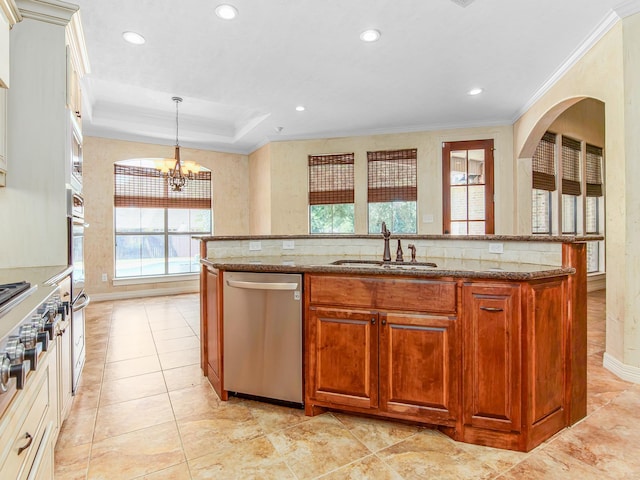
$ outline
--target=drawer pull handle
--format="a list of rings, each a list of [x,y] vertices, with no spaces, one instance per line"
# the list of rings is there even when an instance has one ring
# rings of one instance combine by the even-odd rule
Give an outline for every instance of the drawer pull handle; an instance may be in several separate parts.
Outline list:
[[[480,307],[480,309],[485,311],[492,312],[502,312],[503,310],[502,308],[492,307],[487,307],[484,306]]]
[[[33,437],[27,432],[24,437],[27,441],[26,445],[23,446],[18,449],[18,455],[20,455],[23,451],[28,449],[31,445],[33,440]]]

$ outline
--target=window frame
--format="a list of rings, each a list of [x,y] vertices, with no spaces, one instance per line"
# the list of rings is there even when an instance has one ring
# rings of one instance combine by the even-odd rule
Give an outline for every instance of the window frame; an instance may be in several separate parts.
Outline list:
[[[418,225],[417,204],[417,148],[407,148],[392,150],[367,151],[367,230],[369,234],[379,233],[379,226],[384,220],[388,229],[394,233],[403,234],[416,234]],[[412,208],[413,228],[409,230],[396,228],[396,219],[399,215],[399,211],[405,207]],[[373,222],[371,216],[372,204],[382,209],[386,206],[391,209],[391,218]]]
[[[485,230],[484,235],[490,235],[495,233],[495,222],[494,199],[495,195],[494,174],[494,139],[483,139],[481,140],[469,140],[463,141],[443,142],[442,147],[442,168],[443,175],[442,179],[443,185],[443,231],[445,235],[451,235],[451,194],[451,152],[461,150],[484,150],[485,180],[484,184],[485,208],[485,217],[484,215]],[[475,221],[470,219],[467,211],[467,232],[469,223]],[[466,187],[473,185],[467,182]]]
[[[196,252],[191,258],[189,272],[170,272],[171,260],[170,253],[172,237],[188,237],[191,244],[194,235],[205,235],[213,233],[212,186],[211,171],[204,168],[193,179],[189,180],[184,190],[177,192],[171,190],[167,181],[158,170],[153,167],[156,159],[131,159],[114,162],[114,194],[113,217],[114,251],[114,279],[142,279],[150,277],[167,277],[197,273],[198,269],[192,270],[194,262],[199,256],[199,249],[195,248]],[[163,242],[163,273],[152,273],[127,276],[118,276],[118,238],[127,237],[161,237]],[[162,230],[152,231],[144,231],[141,224],[140,231],[119,231],[117,209],[135,208],[141,211],[154,209],[162,211]],[[169,229],[169,210],[185,210],[189,212],[189,230],[177,232]],[[192,211],[208,212],[209,231],[200,230],[192,231],[191,216]],[[192,243],[188,251],[193,252]]]
[[[310,235],[327,234],[353,234],[355,230],[355,193],[354,166],[355,154],[351,153],[316,154],[308,156],[308,230]],[[351,224],[351,231],[345,232],[336,231],[335,216],[335,205],[352,205]],[[312,229],[315,208],[325,208],[331,205],[331,231],[316,232]]]

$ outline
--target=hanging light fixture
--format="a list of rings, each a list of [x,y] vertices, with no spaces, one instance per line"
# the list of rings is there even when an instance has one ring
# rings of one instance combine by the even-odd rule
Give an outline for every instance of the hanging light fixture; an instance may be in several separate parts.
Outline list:
[[[184,100],[180,97],[171,97],[176,105],[176,132],[175,159],[165,159],[159,160],[156,164],[156,168],[162,172],[163,176],[167,178],[168,184],[172,191],[181,191],[188,180],[194,180],[195,174],[199,173],[201,166],[192,161],[181,162],[180,155],[180,149],[178,135],[179,131],[178,114],[178,104]]]

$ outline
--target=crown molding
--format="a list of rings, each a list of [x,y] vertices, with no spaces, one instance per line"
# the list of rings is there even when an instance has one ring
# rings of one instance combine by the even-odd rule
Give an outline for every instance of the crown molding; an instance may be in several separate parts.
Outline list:
[[[613,8],[613,10],[621,19],[635,14],[640,12],[640,0],[629,0]]]
[[[4,14],[8,21],[10,26],[12,26],[22,20],[22,17],[17,6],[16,5],[14,0],[0,0],[0,7],[4,13]]]
[[[16,0],[16,4],[22,17],[56,25],[64,26],[68,25],[72,17],[79,8],[77,5],[57,0]]]
[[[598,41],[603,38],[620,19],[620,16],[615,11],[611,11],[596,27],[580,46],[577,47],[573,52],[561,65],[533,96],[518,110],[512,120],[513,124],[551,89]],[[638,0],[629,3],[640,3]]]
[[[80,10],[78,10],[71,18],[67,28],[67,39],[73,64],[79,76],[82,77],[90,72],[90,65],[82,26]]]

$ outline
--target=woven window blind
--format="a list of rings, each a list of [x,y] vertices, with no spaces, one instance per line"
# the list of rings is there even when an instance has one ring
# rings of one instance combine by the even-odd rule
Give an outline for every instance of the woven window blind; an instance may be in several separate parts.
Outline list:
[[[354,153],[345,153],[343,154],[309,155],[308,159],[309,163],[309,205],[317,205],[354,203]]]
[[[591,197],[598,197],[603,196],[602,161],[603,155],[602,157],[603,150],[601,148],[587,144],[586,147],[586,196]]]
[[[405,149],[401,150],[367,152],[368,164],[368,202],[417,201],[417,149]]]
[[[555,153],[556,135],[549,132],[545,132],[536,149],[532,158],[532,170],[533,175],[532,188],[537,189],[551,191],[556,191],[556,183],[555,168],[556,170]]]
[[[581,193],[580,163],[581,142],[567,137],[562,136],[562,194],[579,196]]]
[[[167,180],[163,177],[161,172],[153,168],[114,164],[114,182],[115,186],[114,207],[156,208],[211,209],[211,172],[198,172],[193,180],[188,180],[182,191],[173,191],[169,188]]]

